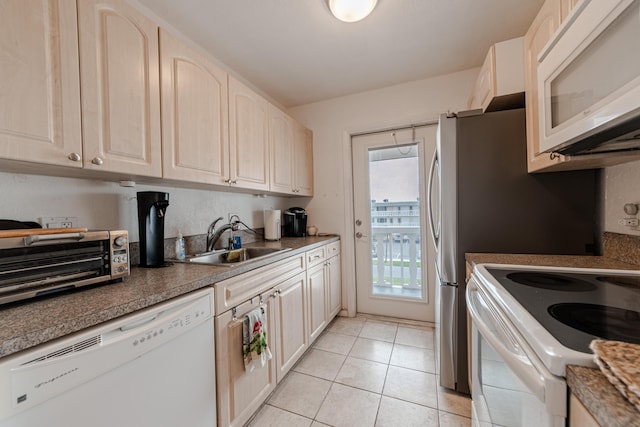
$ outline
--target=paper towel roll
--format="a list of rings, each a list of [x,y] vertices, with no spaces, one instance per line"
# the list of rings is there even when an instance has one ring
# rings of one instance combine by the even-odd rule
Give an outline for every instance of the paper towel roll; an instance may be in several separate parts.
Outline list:
[[[281,229],[280,225],[281,217],[281,210],[264,210],[264,236],[265,240],[280,240],[281,236]]]

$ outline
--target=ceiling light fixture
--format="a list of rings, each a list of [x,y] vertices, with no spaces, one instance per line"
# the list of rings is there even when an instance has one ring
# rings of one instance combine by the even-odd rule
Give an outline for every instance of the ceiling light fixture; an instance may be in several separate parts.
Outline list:
[[[327,0],[329,8],[333,15],[338,19],[345,22],[356,22],[361,20],[368,16],[373,10],[377,4],[377,0]]]

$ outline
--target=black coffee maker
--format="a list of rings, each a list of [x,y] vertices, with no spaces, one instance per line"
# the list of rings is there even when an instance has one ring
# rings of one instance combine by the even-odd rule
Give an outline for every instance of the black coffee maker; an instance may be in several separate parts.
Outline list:
[[[140,254],[140,266],[152,268],[165,266],[164,255],[164,218],[166,210],[169,204],[169,193],[151,191],[137,192]]]
[[[303,208],[297,207],[293,207],[288,209],[283,213],[284,231],[284,235],[288,237],[306,237],[307,216],[306,212]]]

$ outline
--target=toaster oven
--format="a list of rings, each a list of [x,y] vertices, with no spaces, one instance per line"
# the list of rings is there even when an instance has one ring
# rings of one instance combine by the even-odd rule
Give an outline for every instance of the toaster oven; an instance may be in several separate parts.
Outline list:
[[[126,230],[106,231],[56,232],[50,235],[46,229],[40,230],[21,230],[20,237],[8,237],[0,238],[0,304],[17,301],[98,283],[121,280],[130,273],[128,233]]]

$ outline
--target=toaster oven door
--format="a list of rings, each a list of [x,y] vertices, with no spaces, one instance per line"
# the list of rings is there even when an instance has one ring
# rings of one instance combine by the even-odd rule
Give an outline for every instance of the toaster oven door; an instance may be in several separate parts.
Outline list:
[[[86,233],[70,233],[59,235],[31,235],[19,238],[5,239],[0,243],[0,303],[12,302],[49,293],[84,286],[110,279],[109,244],[108,232],[105,239]]]

